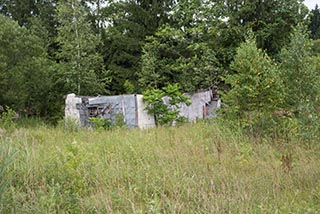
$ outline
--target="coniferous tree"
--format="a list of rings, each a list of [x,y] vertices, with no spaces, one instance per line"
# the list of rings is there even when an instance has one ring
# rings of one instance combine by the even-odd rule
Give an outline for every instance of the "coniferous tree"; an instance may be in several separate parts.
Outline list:
[[[29,18],[33,16],[34,14],[38,14],[38,9],[36,5],[36,1],[32,0],[1,0],[0,3],[0,13],[4,15],[8,16],[15,20],[22,26],[27,26],[31,23],[29,23]]]
[[[144,54],[142,57],[142,70],[138,73],[140,86],[149,88],[151,86],[160,88],[170,83],[179,83],[184,91],[194,92],[198,89],[209,87],[214,84],[218,84],[221,80],[222,72],[214,50],[210,46],[210,35],[214,30],[215,26],[219,21],[218,17],[220,16],[217,9],[217,5],[207,1],[197,0],[195,1],[180,1],[173,9],[174,12],[171,17],[171,24],[164,25],[156,32],[155,36],[149,37],[148,41],[144,47]]]
[[[233,119],[240,119],[244,124],[248,123],[252,125],[255,121],[254,117],[262,113],[268,115],[272,114],[275,110],[281,106],[284,92],[283,91],[282,81],[280,77],[276,63],[266,54],[262,50],[257,48],[255,38],[251,37],[237,49],[237,53],[235,58],[231,65],[231,69],[236,73],[232,75],[227,75],[225,82],[231,86],[231,90],[224,94],[223,98],[225,107],[224,108],[225,114]]]
[[[311,10],[310,15],[311,15],[310,18],[309,30],[311,34],[311,38],[315,40],[318,39],[320,39],[320,9],[318,5],[317,6],[316,4],[315,9]]]
[[[104,48],[103,53],[107,70],[109,70],[113,78],[110,89],[114,94],[123,93],[128,93],[126,85],[134,86],[134,92],[141,92],[137,80],[137,74],[141,69],[141,65],[142,47],[144,46],[146,37],[153,35],[156,30],[164,23],[168,23],[168,14],[174,1],[170,0],[161,1],[159,0],[127,0],[125,1],[115,1],[108,4],[108,5],[104,10],[103,14],[109,24],[105,32],[101,32],[104,34]]]
[[[234,51],[244,39],[248,31],[252,30],[256,36],[258,48],[261,48],[267,52],[271,57],[275,57],[284,46],[288,44],[290,34],[295,26],[299,23],[303,23],[308,12],[308,10],[301,0],[252,0],[248,1],[228,0],[221,0],[225,3],[224,12],[227,20],[220,26],[222,38],[218,38],[221,40],[227,63],[231,61],[233,57]]]

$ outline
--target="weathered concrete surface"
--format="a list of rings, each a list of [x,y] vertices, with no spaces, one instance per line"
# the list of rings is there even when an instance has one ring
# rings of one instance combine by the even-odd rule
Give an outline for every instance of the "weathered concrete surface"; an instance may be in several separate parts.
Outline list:
[[[77,110],[77,104],[81,103],[81,98],[76,96],[74,93],[72,94],[68,94],[66,99],[65,102],[65,118],[71,118],[78,122],[80,125],[80,112],[78,108]]]
[[[155,120],[153,115],[147,114],[149,113],[145,110],[144,110],[146,106],[143,102],[142,97],[143,99],[143,95],[136,95],[138,116],[138,127],[141,128],[148,128],[155,127]]]
[[[129,95],[109,96],[87,97],[79,97],[74,94],[69,94],[66,99],[65,116],[67,118],[74,118],[82,126],[86,126],[90,125],[89,120],[92,117],[99,117],[108,119],[115,124],[119,118],[123,120],[123,124],[129,127],[147,128],[156,126],[154,116],[149,114],[145,109],[146,106],[143,102],[143,95]],[[215,109],[220,107],[220,101],[217,96],[214,95],[212,88],[204,91],[192,94],[185,94],[190,97],[191,105],[187,107],[184,103],[180,107],[180,116],[184,116],[190,121],[195,121],[198,119],[206,119],[211,117],[215,117]],[[164,98],[164,103],[169,103],[169,99]]]

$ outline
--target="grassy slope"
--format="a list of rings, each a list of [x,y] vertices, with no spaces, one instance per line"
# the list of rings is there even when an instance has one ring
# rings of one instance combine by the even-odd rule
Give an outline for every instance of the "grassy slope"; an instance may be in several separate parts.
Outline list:
[[[0,213],[309,213],[317,213],[320,209],[320,148],[310,150],[298,145],[285,145],[274,142],[251,144],[248,139],[223,127],[212,124],[198,124],[172,128],[161,128],[145,130],[117,130],[105,132],[81,131],[72,133],[61,129],[45,128],[20,129],[2,134],[0,141],[3,146],[0,162],[5,162],[5,155],[18,151],[7,170],[0,172],[0,177],[9,184],[4,190],[0,190]],[[282,155],[292,154],[292,160],[284,164]]]

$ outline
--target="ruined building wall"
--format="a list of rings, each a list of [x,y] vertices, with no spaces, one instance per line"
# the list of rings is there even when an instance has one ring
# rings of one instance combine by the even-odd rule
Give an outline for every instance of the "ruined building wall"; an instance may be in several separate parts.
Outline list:
[[[155,127],[155,120],[153,115],[147,114],[149,113],[145,110],[144,110],[146,106],[143,102],[142,97],[143,99],[143,95],[136,95],[137,106],[137,110],[138,114],[137,113],[138,119],[137,118],[138,123],[138,127],[141,128],[146,128]]]
[[[73,118],[82,126],[90,126],[89,118],[94,117],[100,117],[108,119],[114,124],[122,120],[122,123],[128,127],[135,127],[144,128],[155,127],[155,123],[154,116],[149,114],[145,109],[146,105],[142,102],[143,95],[129,95],[109,96],[87,97],[79,97],[74,94],[68,94],[66,101],[65,114],[66,118]],[[220,107],[220,101],[213,92],[212,89],[188,95],[191,101],[191,105],[187,106],[183,104],[180,107],[180,116],[184,116],[190,121],[196,121],[196,119],[206,119],[211,117],[215,117],[215,109]],[[169,103],[169,99],[164,98],[164,103]]]
[[[69,94],[66,99],[65,102],[65,118],[69,118],[73,119],[79,123],[80,125],[80,113],[78,109],[77,108],[77,104],[80,103],[81,103],[81,98],[76,96],[75,94]]]

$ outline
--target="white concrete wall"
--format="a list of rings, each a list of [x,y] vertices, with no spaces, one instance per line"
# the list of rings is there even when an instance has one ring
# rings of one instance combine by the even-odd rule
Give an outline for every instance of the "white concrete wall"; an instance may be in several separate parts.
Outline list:
[[[75,94],[68,94],[66,99],[65,102],[65,118],[69,118],[73,119],[79,123],[80,125],[80,113],[76,106],[78,104],[76,103],[81,103],[81,98],[76,96]]]
[[[180,116],[184,116],[193,122],[198,118],[203,119],[203,110],[205,106],[211,102],[212,96],[212,90],[207,90],[209,91],[200,92],[189,95],[190,97],[191,105],[189,106],[182,104],[180,108]],[[136,125],[140,128],[144,129],[145,128],[155,127],[155,123],[154,116],[149,114],[145,109],[146,105],[142,102],[143,95],[136,94],[136,98],[137,108],[136,112],[137,120]],[[81,104],[82,100],[74,94],[68,94],[65,103],[65,118],[71,118],[75,120],[81,124],[80,112],[77,108],[77,104]],[[220,100],[210,104],[215,104],[214,109],[219,108],[220,106]],[[89,102],[97,101],[98,98],[89,99]],[[134,110],[129,113],[134,113]],[[114,96],[117,97],[119,96]],[[110,99],[112,98],[107,98]]]
[[[180,115],[185,117],[189,119],[189,120],[193,122],[196,121],[197,118],[202,119],[203,117],[203,107],[211,101],[212,93],[212,92],[213,91],[209,90],[208,91],[196,93],[192,94],[191,96],[189,95],[191,103],[191,105],[190,106],[186,106],[185,104],[182,105],[180,109]]]
[[[155,123],[154,116],[149,114],[148,113],[146,110],[144,110],[146,106],[143,102],[142,99],[143,96],[141,95],[136,95],[137,103],[138,119],[137,117],[138,123],[138,127],[143,129],[146,128],[155,127]]]

